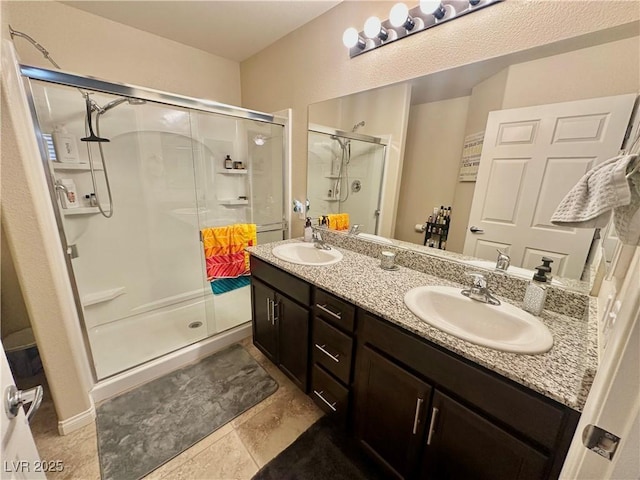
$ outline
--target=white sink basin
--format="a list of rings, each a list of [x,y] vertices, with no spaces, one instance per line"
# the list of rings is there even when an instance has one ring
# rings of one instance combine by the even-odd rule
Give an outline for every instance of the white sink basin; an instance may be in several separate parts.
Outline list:
[[[362,232],[357,234],[357,237],[360,238],[371,241],[383,244],[389,245],[393,245],[393,242],[389,239],[388,238],[373,234],[366,233]]]
[[[290,243],[284,244],[274,247],[272,251],[273,255],[282,260],[295,264],[315,266],[330,265],[339,262],[343,257],[342,253],[332,247],[329,251],[316,248],[313,243],[300,243]]]
[[[421,286],[413,289],[406,293],[404,301],[408,308],[423,321],[439,329],[469,342],[503,351],[527,354],[537,354],[546,352],[553,346],[553,337],[547,328],[539,319],[512,305],[503,303],[497,307],[473,300],[461,294],[459,288],[436,286]]]
[[[506,273],[528,280],[532,279],[535,272],[532,270],[527,269],[510,265],[507,270]],[[473,266],[485,269],[495,270],[496,262],[485,260],[465,260],[464,263]],[[552,277],[551,285],[559,286],[564,284]]]

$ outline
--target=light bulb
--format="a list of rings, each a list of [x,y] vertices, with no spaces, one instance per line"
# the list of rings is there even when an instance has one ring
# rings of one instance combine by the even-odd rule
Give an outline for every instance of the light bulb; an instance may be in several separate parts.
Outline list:
[[[381,32],[382,27],[380,19],[378,17],[372,16],[367,19],[364,26],[364,32],[367,37],[373,39],[377,37]]]
[[[266,141],[266,137],[260,134],[259,134],[254,137],[254,143],[258,146],[262,146],[264,145]]]
[[[355,47],[358,43],[359,39],[359,32],[354,28],[352,27],[345,30],[343,34],[343,43],[347,48],[351,48]]]
[[[432,15],[437,19],[441,19],[446,15],[446,11],[440,0],[420,0],[420,9],[424,14],[428,14]]]
[[[392,26],[397,27],[405,26],[404,25],[408,18],[409,14],[409,10],[407,6],[403,3],[397,3],[392,7],[390,11],[389,20]]]

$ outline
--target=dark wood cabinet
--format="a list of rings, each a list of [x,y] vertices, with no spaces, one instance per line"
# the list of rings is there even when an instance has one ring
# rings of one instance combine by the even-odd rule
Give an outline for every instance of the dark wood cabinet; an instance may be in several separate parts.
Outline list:
[[[272,319],[273,304],[275,304],[275,290],[254,278],[251,283],[252,311],[253,342],[272,362],[277,363],[278,343],[277,327],[275,323]]]
[[[432,387],[365,345],[358,353],[358,369],[356,375],[356,437],[367,452],[378,460],[394,478],[411,478],[416,469],[424,438],[426,413],[430,402]]]
[[[311,285],[257,259],[251,257],[252,278],[251,283],[253,343],[260,350],[289,377],[301,389],[307,394],[309,387],[309,337]]]
[[[299,388],[306,392],[307,388],[309,345],[309,309],[301,306],[281,294],[276,294],[276,321],[278,325],[279,353],[278,365],[292,378]]]
[[[513,480],[530,480],[546,478],[549,457],[510,434],[476,413],[437,390],[434,395],[431,411],[431,419],[426,441],[420,478],[424,479]]]

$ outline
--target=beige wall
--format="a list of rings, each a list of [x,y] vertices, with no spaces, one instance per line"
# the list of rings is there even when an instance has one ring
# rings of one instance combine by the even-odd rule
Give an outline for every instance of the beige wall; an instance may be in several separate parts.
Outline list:
[[[293,197],[304,198],[306,174],[306,111],[309,104],[401,81],[494,57],[525,50],[639,20],[640,13],[635,2],[575,2],[509,1],[500,3],[476,13],[351,59],[341,41],[343,30],[354,25],[363,25],[367,17],[374,14],[386,19],[393,2],[361,1],[346,1],[303,27],[293,32],[241,64],[243,106],[265,111],[271,111],[291,107],[293,112]],[[302,234],[302,223],[296,220],[294,234]]]
[[[0,227],[1,233],[1,279],[0,284],[2,288],[0,295],[0,334],[2,339],[10,334],[31,326],[26,307],[17,277],[13,260],[8,245],[4,229],[4,227]]]
[[[453,205],[455,187],[457,182],[470,97],[461,97],[443,101],[411,106],[406,144],[400,196],[396,218],[395,239],[422,244],[425,235],[415,231],[414,226],[425,222],[433,207]]]
[[[64,70],[122,83],[127,83],[237,105],[241,104],[240,85],[240,69],[238,63],[205,52],[125,25],[102,18],[54,1],[3,1],[4,23],[11,24],[12,28],[28,34],[45,47],[53,58]],[[21,62],[46,68],[54,68],[30,43],[23,39],[14,39]]]

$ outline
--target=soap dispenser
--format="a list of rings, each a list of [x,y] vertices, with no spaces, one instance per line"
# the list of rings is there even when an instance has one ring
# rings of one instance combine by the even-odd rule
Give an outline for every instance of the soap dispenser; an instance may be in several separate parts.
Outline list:
[[[313,231],[312,227],[311,218],[310,217],[306,217],[306,222],[304,230],[304,241],[307,242],[311,242],[313,238]]]
[[[537,316],[540,315],[543,309],[546,298],[547,278],[547,272],[550,272],[550,266],[543,265],[536,267],[537,272],[534,275],[532,280],[527,287],[524,298],[523,305],[524,310]]]
[[[543,266],[548,267],[548,269],[546,272],[547,283],[551,283],[553,277],[551,271],[552,271],[551,264],[552,262],[553,264],[553,260],[547,257],[542,257]]]

